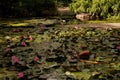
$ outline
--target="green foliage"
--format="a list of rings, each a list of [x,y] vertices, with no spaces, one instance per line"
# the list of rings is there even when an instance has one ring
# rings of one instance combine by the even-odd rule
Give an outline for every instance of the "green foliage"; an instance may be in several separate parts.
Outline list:
[[[70,8],[76,13],[88,13],[93,16],[95,17],[102,18],[111,18],[112,16],[116,16],[117,18],[115,19],[120,19],[119,15],[120,11],[119,6],[120,8],[120,4],[119,0],[72,0],[74,1],[70,4]]]
[[[81,13],[88,12],[89,11],[89,7],[91,7],[91,0],[72,0],[74,1],[70,4],[70,8],[76,13]]]

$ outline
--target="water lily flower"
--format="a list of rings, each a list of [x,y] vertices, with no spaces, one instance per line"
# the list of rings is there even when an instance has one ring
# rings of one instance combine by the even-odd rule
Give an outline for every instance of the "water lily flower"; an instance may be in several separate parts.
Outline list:
[[[10,52],[10,48],[8,46],[5,50],[6,53],[9,53]]]
[[[74,29],[78,30],[78,26],[75,26]]]
[[[34,59],[34,61],[38,62],[39,61],[39,57],[36,56]]]
[[[19,63],[19,61],[18,57],[14,56],[12,56],[12,62],[13,66],[15,63]]]
[[[120,49],[120,46],[117,46],[116,49]]]
[[[33,39],[33,38],[30,34],[29,39],[31,42]]]
[[[18,78],[23,78],[24,76],[23,72],[20,72],[17,74]]]
[[[23,40],[20,45],[23,46],[27,46],[25,42]]]

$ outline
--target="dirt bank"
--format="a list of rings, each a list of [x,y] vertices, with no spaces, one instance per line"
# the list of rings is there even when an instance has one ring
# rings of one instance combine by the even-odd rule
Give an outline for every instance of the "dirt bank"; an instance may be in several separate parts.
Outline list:
[[[103,28],[120,28],[120,23],[98,23],[94,24],[96,23],[89,24],[85,24],[81,23],[83,24],[70,25],[65,25],[65,27],[76,27],[74,26],[83,27],[90,27]]]

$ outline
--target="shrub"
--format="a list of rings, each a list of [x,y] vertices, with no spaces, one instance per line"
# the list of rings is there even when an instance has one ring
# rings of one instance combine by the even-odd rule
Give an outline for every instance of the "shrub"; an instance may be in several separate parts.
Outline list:
[[[105,19],[112,16],[118,16],[120,12],[119,7],[120,7],[120,3],[119,0],[98,0],[100,1],[96,0],[73,0],[73,1],[70,5],[71,10],[72,10],[76,13],[87,13],[92,14],[90,15],[100,19]]]

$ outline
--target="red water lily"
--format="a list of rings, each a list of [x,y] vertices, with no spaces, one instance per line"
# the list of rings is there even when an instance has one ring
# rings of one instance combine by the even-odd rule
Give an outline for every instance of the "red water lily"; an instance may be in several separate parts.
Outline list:
[[[34,57],[34,61],[38,62],[39,61],[39,57],[35,56],[37,57]]]
[[[27,46],[25,42],[23,41],[19,44],[22,46]]]
[[[23,78],[24,76],[23,72],[20,72],[17,74],[18,78]]]
[[[12,56],[12,64],[19,63],[19,61],[18,57],[14,56]]]

